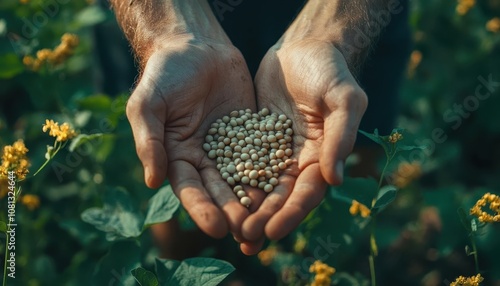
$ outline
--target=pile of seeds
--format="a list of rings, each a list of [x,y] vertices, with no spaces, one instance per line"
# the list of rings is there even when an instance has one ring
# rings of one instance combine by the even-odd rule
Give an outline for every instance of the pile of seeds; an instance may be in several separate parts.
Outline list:
[[[233,192],[240,198],[240,203],[248,207],[251,203],[251,199],[247,195],[242,185],[247,185],[261,189],[270,193],[278,183],[279,172],[285,169],[293,163],[291,157],[293,153],[292,148],[292,121],[286,115],[270,114],[269,109],[265,108],[255,114],[249,109],[236,111],[232,111],[229,116],[225,116],[212,124],[205,138],[203,149],[207,152],[210,159],[215,159],[222,178],[233,188]]]

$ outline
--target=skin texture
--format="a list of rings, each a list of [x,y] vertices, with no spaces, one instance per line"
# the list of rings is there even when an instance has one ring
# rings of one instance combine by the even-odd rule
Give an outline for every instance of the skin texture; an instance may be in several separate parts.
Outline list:
[[[361,0],[324,2],[319,0],[310,0],[284,35],[268,52],[262,61],[255,79],[255,88],[242,55],[231,43],[218,23],[205,0],[165,0],[137,1],[111,0],[118,20],[135,51],[141,72],[141,77],[127,105],[127,115],[132,127],[138,155],[144,167],[146,185],[156,189],[168,177],[176,194],[199,228],[212,237],[219,238],[231,232],[245,254],[251,255],[259,252],[266,237],[277,240],[291,232],[314,207],[318,205],[324,196],[326,185],[342,183],[343,163],[353,147],[358,126],[367,105],[367,98],[353,76],[369,48],[352,49],[353,31],[369,18],[369,10],[381,9],[386,2]],[[251,188],[245,189],[253,201],[251,209],[241,206],[228,185],[222,180],[214,162],[208,158],[201,147],[210,123],[234,110],[249,108],[255,111],[258,103],[259,109],[266,107],[275,112],[286,114],[294,123],[294,158],[296,163],[279,178],[280,183],[270,195]]]

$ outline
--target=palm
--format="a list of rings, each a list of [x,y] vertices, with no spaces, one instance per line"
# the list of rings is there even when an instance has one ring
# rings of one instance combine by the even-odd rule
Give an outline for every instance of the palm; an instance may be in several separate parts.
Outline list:
[[[203,231],[215,237],[220,237],[226,234],[228,226],[232,232],[238,233],[243,220],[249,212],[239,203],[229,187],[222,179],[213,161],[209,159],[201,147],[210,124],[235,109],[255,108],[255,98],[251,78],[241,55],[234,47],[215,43],[202,43],[190,41],[172,42],[164,49],[153,54],[149,59],[138,87],[130,99],[127,112],[133,127],[139,157],[150,174],[146,181],[150,187],[157,187],[162,183],[167,173],[174,190],[187,210]]]
[[[294,229],[307,214],[323,199],[326,183],[337,184],[341,182],[341,167],[336,166],[343,161],[352,148],[360,119],[366,107],[366,98],[351,74],[342,54],[330,43],[315,41],[304,41],[283,46],[279,49],[271,48],[263,59],[256,77],[256,89],[259,108],[268,107],[274,112],[284,113],[294,121],[294,158],[297,163],[280,177],[280,185],[265,200],[258,211],[246,220],[243,227],[243,235],[249,239],[256,239],[264,233],[272,239],[279,239]]]

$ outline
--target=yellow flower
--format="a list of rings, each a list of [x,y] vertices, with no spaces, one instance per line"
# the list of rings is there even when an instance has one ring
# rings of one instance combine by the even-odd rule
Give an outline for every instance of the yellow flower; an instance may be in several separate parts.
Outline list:
[[[458,5],[456,6],[456,10],[458,14],[463,16],[464,15],[475,5],[475,0],[458,0]]]
[[[331,276],[336,272],[335,268],[331,267],[328,265],[318,260],[317,260],[310,266],[309,271],[311,273],[315,273],[315,276],[311,286],[327,286],[331,284]]]
[[[388,139],[389,142],[395,144],[397,142],[402,140],[403,139],[403,135],[397,132],[395,132],[389,136]]]
[[[477,216],[480,222],[500,222],[500,197],[496,195],[489,193],[485,193],[482,198],[478,200],[474,206],[470,210],[470,214]],[[482,207],[486,206],[489,202],[489,207],[492,212],[494,212],[494,215],[491,214],[482,210]]]
[[[259,252],[258,254],[258,258],[260,261],[262,265],[267,266],[271,264],[274,259],[274,258],[278,252],[277,248],[275,246],[271,246],[266,249]]]
[[[22,4],[26,4],[30,1],[28,0],[20,0],[18,1]]]
[[[455,281],[450,284],[450,286],[478,286],[481,284],[478,284],[484,280],[485,279],[481,277],[481,274],[477,274],[476,276],[467,277],[459,276]]]
[[[422,174],[421,163],[414,161],[410,163],[406,162],[401,162],[398,166],[397,170],[393,175],[393,184],[399,188],[403,188],[409,185],[413,181],[420,177]]]
[[[53,137],[56,137],[56,141],[61,142],[67,141],[68,140],[76,136],[77,134],[69,125],[68,123],[63,123],[60,127],[58,123],[51,120],[46,119],[46,121],[42,128],[43,132],[45,132],[49,131],[49,135]]]
[[[24,205],[31,211],[35,210],[36,209],[40,206],[40,200],[38,196],[34,195],[26,194],[28,195],[23,195],[20,200],[20,202]]]
[[[487,22],[486,27],[487,30],[494,33],[500,32],[500,18],[496,17],[494,18],[493,18]]]
[[[360,203],[356,200],[353,200],[350,208],[349,211],[352,216],[357,216],[355,215],[360,214],[363,218],[367,218],[371,214],[371,210],[365,205]]]
[[[48,63],[52,65],[57,65],[63,63],[66,59],[72,55],[75,49],[79,43],[79,37],[73,34],[65,33],[61,38],[61,42],[54,50],[48,49],[42,49],[36,52],[36,59],[30,56],[26,56],[22,59],[25,66],[34,71],[38,71],[43,63]]]
[[[26,156],[28,150],[24,144],[23,140],[18,140],[12,145],[8,145],[3,147],[2,162],[0,168],[0,178],[8,179],[8,172],[12,170],[15,174],[15,180],[23,180],[28,173],[29,162]]]

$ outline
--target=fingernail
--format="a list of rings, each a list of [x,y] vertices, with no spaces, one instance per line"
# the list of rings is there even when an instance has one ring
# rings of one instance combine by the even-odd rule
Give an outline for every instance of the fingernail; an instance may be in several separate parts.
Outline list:
[[[339,181],[341,182],[343,181],[344,165],[343,161],[338,161],[335,168],[336,170],[336,174]]]

